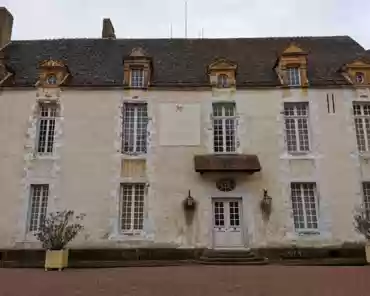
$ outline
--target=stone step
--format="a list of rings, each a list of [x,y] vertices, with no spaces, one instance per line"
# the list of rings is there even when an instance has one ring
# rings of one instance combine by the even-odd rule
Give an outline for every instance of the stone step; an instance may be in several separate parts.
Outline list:
[[[255,257],[255,254],[252,252],[248,250],[207,250],[203,252],[203,256],[205,257],[212,258],[251,258]]]
[[[202,256],[200,259],[201,261],[208,262],[227,262],[231,263],[238,262],[254,262],[265,261],[265,259],[264,258],[256,257],[252,257],[248,258],[244,257],[236,257],[230,258],[232,257],[216,257],[218,258],[212,257],[206,257]]]
[[[249,261],[205,261],[201,260],[196,262],[197,264],[208,265],[267,265],[268,263],[268,261],[267,260]]]

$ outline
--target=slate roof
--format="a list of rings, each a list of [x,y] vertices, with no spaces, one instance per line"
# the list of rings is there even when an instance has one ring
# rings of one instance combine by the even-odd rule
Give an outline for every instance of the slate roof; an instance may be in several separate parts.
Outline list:
[[[142,47],[148,55],[152,57],[153,67],[152,86],[208,86],[207,66],[217,58],[225,58],[237,63],[237,86],[276,86],[280,85],[273,68],[280,53],[293,42],[304,50],[308,52],[308,75],[311,86],[320,85],[348,84],[338,71],[342,65],[364,54],[364,48],[348,36],[334,36],[330,37],[258,38],[223,39],[118,39],[114,40],[102,39],[64,39],[46,40],[12,41],[5,49],[7,64],[15,73],[15,85],[22,86],[33,86],[38,78],[38,67],[40,62],[50,58],[65,61],[73,77],[68,84],[72,86],[123,86],[123,57],[129,55],[132,49],[136,47]]]

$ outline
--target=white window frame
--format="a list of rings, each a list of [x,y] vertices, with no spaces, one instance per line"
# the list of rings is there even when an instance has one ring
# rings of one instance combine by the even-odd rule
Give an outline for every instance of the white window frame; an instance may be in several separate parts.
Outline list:
[[[49,184],[30,184],[30,198],[28,218],[28,228],[27,226],[29,232],[33,232],[37,231],[43,222],[46,217],[47,213],[48,202],[50,191]]]
[[[284,102],[284,125],[285,135],[286,149],[289,154],[307,154],[311,152],[310,122],[309,117],[309,102]],[[287,129],[288,121],[290,122],[293,121],[294,123],[294,129]],[[293,107],[293,115],[287,112]],[[298,128],[305,122],[306,128]],[[305,114],[302,114],[302,110],[305,110]]]
[[[230,87],[229,82],[229,78],[227,74],[221,74],[217,75],[217,88],[222,88],[220,89],[228,88]]]
[[[51,155],[54,153],[55,139],[55,133],[56,121],[58,113],[58,105],[55,103],[40,103],[38,107],[39,108],[38,112],[37,133],[37,155]],[[50,146],[51,150],[49,151]]]
[[[237,130],[238,132],[237,125],[236,104],[233,102],[214,102],[212,105],[212,114],[213,136],[213,152],[223,154],[233,154],[237,153]],[[215,140],[216,123],[221,120],[222,132],[222,151],[216,151]],[[226,142],[226,138],[227,134],[226,131],[227,121],[230,120],[233,122],[234,130],[234,139],[233,144],[228,146]],[[232,106],[233,110],[232,115],[227,115],[225,106]],[[222,114],[215,115],[215,108],[221,108]],[[230,148],[230,151],[227,151],[228,147]]]
[[[146,102],[124,102],[122,110],[122,135],[121,139],[122,141],[122,145],[121,150],[122,154],[133,155],[142,155],[147,153],[148,139],[147,141],[148,114],[148,108]],[[141,132],[145,133],[144,141],[139,141],[139,136],[143,136],[139,133],[140,127],[138,119],[139,117],[139,108],[145,108],[140,112],[143,112],[141,125],[143,125],[141,129],[144,130]],[[132,143],[125,144],[125,140],[127,136],[130,142],[131,139]],[[133,112],[128,112],[130,107]],[[132,130],[132,133],[129,131]]]
[[[361,153],[370,153],[370,103],[366,102],[353,102],[353,112],[355,128],[358,151]]]
[[[130,70],[130,87],[133,88],[144,88],[145,82],[145,76],[144,69],[142,68],[133,68],[131,69]],[[139,74],[141,75],[138,75]]]
[[[291,199],[292,211],[293,224],[296,232],[302,233],[309,232],[318,232],[319,228],[319,202],[317,186],[316,182],[292,182],[290,185],[290,195]],[[307,200],[305,200],[305,194],[304,187],[307,186],[312,186],[313,197],[311,194],[309,197],[314,199],[314,209],[317,215],[309,215],[316,218],[316,222],[312,221],[308,222],[308,217]],[[298,201],[294,201],[293,192],[293,186],[299,186],[300,190],[300,196],[295,197],[301,199]],[[295,217],[301,218],[303,218],[304,227],[297,226],[295,222]],[[295,206],[301,204],[302,215],[298,212]],[[316,223],[316,227],[308,227],[308,223]],[[312,191],[310,190],[308,193]],[[312,205],[312,201],[310,204]]]
[[[301,77],[300,68],[298,67],[289,67],[286,69],[288,86],[301,86]]]
[[[120,201],[119,224],[119,228],[121,233],[126,234],[140,234],[143,232],[144,224],[145,209],[146,189],[146,184],[137,182],[138,183],[120,183]],[[129,197],[130,205],[131,208],[124,208],[125,196],[125,188],[131,188],[131,193]],[[128,218],[130,221],[130,227],[124,227],[125,213],[130,213],[130,217]],[[137,219],[140,219],[135,221],[135,213],[139,214]],[[135,223],[139,223],[139,227],[135,229]],[[140,199],[138,202],[138,196],[142,201],[139,206]],[[136,195],[139,193],[141,195]]]

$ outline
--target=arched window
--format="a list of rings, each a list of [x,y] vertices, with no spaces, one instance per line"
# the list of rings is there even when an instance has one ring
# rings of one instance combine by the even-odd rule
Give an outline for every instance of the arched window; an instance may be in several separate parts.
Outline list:
[[[217,78],[217,87],[220,88],[227,88],[229,87],[228,76],[225,74],[219,74]]]

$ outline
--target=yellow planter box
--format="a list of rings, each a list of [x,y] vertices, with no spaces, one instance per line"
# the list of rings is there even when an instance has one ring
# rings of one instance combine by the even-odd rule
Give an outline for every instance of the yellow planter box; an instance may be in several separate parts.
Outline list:
[[[367,244],[366,242],[365,249],[366,259],[367,263],[370,263],[370,242],[368,242]]]
[[[68,266],[68,250],[48,250],[46,251],[45,262],[45,270],[52,269],[56,269],[61,270],[64,268]]]

